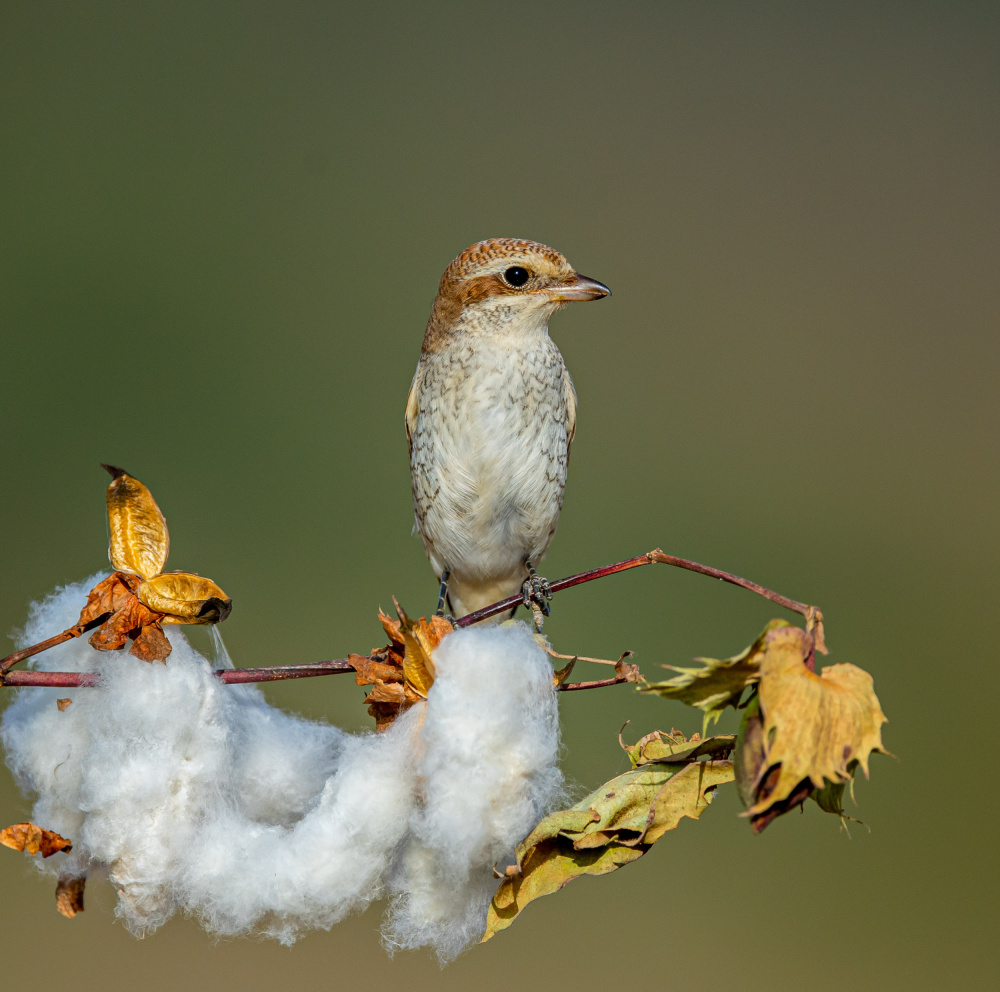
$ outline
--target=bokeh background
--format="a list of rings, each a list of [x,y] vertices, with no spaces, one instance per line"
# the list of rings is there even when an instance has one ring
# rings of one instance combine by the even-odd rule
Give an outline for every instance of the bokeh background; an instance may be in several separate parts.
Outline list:
[[[26,989],[502,989],[550,986],[795,990],[985,988],[995,967],[997,476],[1000,10],[995,3],[49,3],[33,0],[0,11],[3,143],[0,631],[20,625],[31,600],[106,563],[103,460],[123,465],[151,486],[172,528],[171,565],[213,576],[236,601],[223,636],[238,665],[320,660],[381,643],[374,612],[395,594],[412,613],[432,610],[436,588],[412,522],[402,408],[440,271],[467,243],[498,234],[543,240],[614,289],[612,300],[559,313],[551,328],[577,383],[581,412],[563,521],[543,572],[553,578],[659,546],[737,572],[826,610],[831,657],[870,669],[889,719],[884,741],[899,759],[875,757],[850,839],[813,806],[752,838],[731,789],[635,865],[533,904],[511,930],[442,971],[428,953],[385,956],[378,943],[379,908],[288,949],[252,940],[216,942],[182,919],[140,943],[114,921],[111,889],[93,882],[84,915],[67,922],[26,858],[0,851],[4,986]],[[559,595],[547,630],[559,650],[609,656],[631,647],[644,670],[739,651],[778,610],[746,593],[687,573],[647,568]],[[620,689],[564,697],[565,768],[578,784],[593,786],[626,767],[614,736],[700,724],[687,709]],[[333,678],[268,687],[274,703],[357,730],[368,726],[358,687]],[[15,823],[30,810],[5,771],[0,778],[0,820]]]

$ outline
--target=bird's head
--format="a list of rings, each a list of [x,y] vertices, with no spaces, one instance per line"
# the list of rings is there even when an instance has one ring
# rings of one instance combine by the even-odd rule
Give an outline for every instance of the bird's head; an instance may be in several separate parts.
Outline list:
[[[441,346],[455,330],[487,333],[517,335],[543,332],[552,313],[569,302],[597,300],[610,295],[609,287],[576,272],[561,253],[540,243],[519,239],[499,238],[479,242],[466,249],[451,262],[442,276],[424,343],[425,351]]]

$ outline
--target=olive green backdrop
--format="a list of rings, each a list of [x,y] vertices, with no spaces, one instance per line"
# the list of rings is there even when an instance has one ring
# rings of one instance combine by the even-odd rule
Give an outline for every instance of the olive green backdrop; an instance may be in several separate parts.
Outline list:
[[[387,958],[378,945],[378,908],[288,949],[254,940],[217,942],[181,919],[140,943],[115,923],[110,887],[92,883],[84,916],[65,921],[26,858],[0,851],[3,986],[24,989],[485,989],[548,987],[785,990],[984,988],[995,951],[997,489],[999,8],[991,3],[659,3],[601,4],[7,3],[0,19],[3,138],[0,632],[19,625],[31,600],[106,564],[103,460],[122,465],[150,485],[172,528],[171,565],[213,576],[236,602],[222,633],[238,665],[315,661],[380,644],[375,612],[395,594],[412,613],[432,610],[436,588],[412,522],[402,413],[440,271],[468,243],[498,234],[543,240],[614,291],[613,299],[560,312],[551,328],[578,385],[580,420],[563,520],[543,572],[554,578],[659,546],[737,572],[826,610],[831,657],[870,669],[889,721],[870,782],[861,782],[851,840],[813,806],[753,838],[729,789],[699,823],[686,822],[638,864],[533,904],[511,930],[442,971],[426,952]],[[642,669],[740,650],[778,610],[746,593],[685,572],[648,568],[559,595],[547,630],[560,650],[609,655],[632,647]],[[627,718],[630,740],[653,728],[700,729],[691,711],[620,688],[562,699],[567,772],[590,787],[626,767],[614,736]],[[274,703],[354,729],[368,725],[356,686],[333,678],[269,687]],[[15,823],[29,811],[5,770],[0,778],[0,820]]]

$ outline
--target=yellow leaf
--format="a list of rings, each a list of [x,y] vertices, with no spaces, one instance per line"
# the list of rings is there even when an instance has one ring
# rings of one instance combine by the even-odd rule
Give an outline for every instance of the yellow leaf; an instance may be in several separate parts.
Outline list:
[[[162,624],[212,624],[221,622],[227,618],[232,609],[232,601],[216,583],[194,573],[170,572],[153,576],[140,584],[136,592],[139,601],[149,609],[163,615]]]
[[[169,550],[169,535],[165,519],[147,487],[121,469],[113,466],[102,465],[114,477],[107,491],[107,506],[110,536],[109,554],[112,565],[116,570],[148,579],[162,571],[167,559]]]
[[[430,621],[422,618],[416,621],[411,620],[394,599],[394,601],[400,620],[400,628],[404,643],[403,669],[405,683],[420,696],[425,699],[435,677],[434,665],[431,656],[441,640],[454,630],[451,622],[443,617],[433,616]]]
[[[874,691],[872,676],[851,664],[836,664],[817,673],[813,669],[816,646],[813,635],[795,626],[768,631],[764,641],[757,698],[747,710],[737,751],[738,784],[755,831],[759,832],[774,818],[818,792],[848,783],[859,766],[867,777],[870,754],[882,751],[881,726],[886,720]],[[831,804],[839,795],[827,797],[825,792],[821,806],[834,812]]]
[[[670,761],[652,761],[610,780],[572,808],[547,815],[517,848],[517,865],[506,870],[488,910],[487,925],[482,941],[507,928],[530,901],[554,892],[579,876],[607,874],[640,857],[668,831],[674,829],[684,817],[698,818],[710,802],[716,787],[733,780],[732,763],[726,760],[693,760],[681,758]],[[732,739],[686,742],[680,734],[675,744],[702,747],[708,753],[725,753],[732,748]]]
[[[698,668],[680,668],[673,666],[664,666],[678,672],[677,676],[665,681],[656,683],[642,682],[638,691],[676,700],[700,709],[705,713],[705,726],[718,719],[727,706],[736,706],[745,689],[757,682],[765,639],[771,631],[789,626],[784,620],[772,620],[754,643],[737,655],[727,659],[698,658],[702,665]]]

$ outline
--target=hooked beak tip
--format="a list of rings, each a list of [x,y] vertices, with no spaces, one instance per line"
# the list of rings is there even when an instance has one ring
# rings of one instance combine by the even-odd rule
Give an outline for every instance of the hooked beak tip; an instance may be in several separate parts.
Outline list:
[[[548,291],[555,302],[584,301],[591,301],[601,299],[611,295],[611,290],[603,283],[580,274],[576,274],[570,281],[559,286],[553,287]]]

